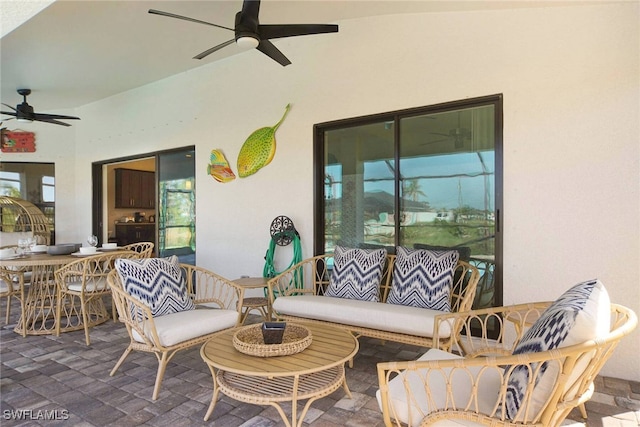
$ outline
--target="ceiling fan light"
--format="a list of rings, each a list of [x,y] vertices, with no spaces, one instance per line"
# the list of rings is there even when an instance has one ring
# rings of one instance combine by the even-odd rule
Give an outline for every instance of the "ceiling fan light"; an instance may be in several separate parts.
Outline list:
[[[34,121],[27,118],[17,118],[16,120],[19,122],[28,123],[32,123],[30,122]]]
[[[244,50],[255,49],[259,44],[259,40],[253,37],[247,36],[243,36],[236,39],[236,43],[240,48]]]

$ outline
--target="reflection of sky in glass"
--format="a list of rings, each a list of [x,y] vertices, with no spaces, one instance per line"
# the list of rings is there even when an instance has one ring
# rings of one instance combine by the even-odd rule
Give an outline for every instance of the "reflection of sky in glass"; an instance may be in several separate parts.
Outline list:
[[[55,202],[55,181],[54,177],[48,176],[42,176],[42,198],[43,202]]]
[[[426,195],[426,199],[432,209],[455,208],[462,206],[470,206],[477,209],[485,209],[485,192],[492,196],[495,186],[495,174],[494,155],[493,151],[474,153],[461,153],[445,155],[408,158],[401,159],[400,172],[404,180],[418,179],[420,191]],[[393,195],[393,174],[389,164],[393,165],[393,159],[388,163],[384,161],[367,162],[364,169],[365,191],[385,191]],[[330,185],[325,181],[325,195],[335,199],[340,198],[342,193],[341,182],[341,166],[334,164],[326,167],[325,174],[331,176],[334,183]],[[482,160],[489,175],[484,179]],[[424,196],[420,195],[417,201],[425,201]],[[493,197],[487,197],[488,201],[493,202]],[[492,210],[494,206],[487,206],[487,209]]]

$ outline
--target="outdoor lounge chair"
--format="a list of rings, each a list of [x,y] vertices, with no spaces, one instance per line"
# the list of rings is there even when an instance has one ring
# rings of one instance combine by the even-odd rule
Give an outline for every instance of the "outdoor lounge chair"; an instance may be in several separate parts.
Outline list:
[[[574,407],[579,407],[584,418],[586,414],[584,403],[591,398],[594,390],[593,381],[621,339],[636,327],[637,318],[634,312],[624,306],[608,303],[608,297],[606,307],[606,332],[589,339],[574,338],[572,344],[545,350],[536,350],[537,342],[534,330],[542,330],[548,339],[556,323],[548,322],[549,314],[557,320],[564,313],[551,303],[535,303],[475,310],[464,313],[452,313],[446,321],[457,323],[458,330],[473,331],[473,334],[461,334],[455,348],[458,355],[438,350],[430,350],[416,361],[388,362],[378,364],[379,389],[377,395],[386,425],[424,426],[429,425],[445,426],[460,425],[521,426],[525,425],[558,426]],[[581,333],[593,334],[580,323]],[[538,322],[544,323],[542,329],[537,329]],[[572,311],[567,309],[570,319]]]
[[[139,285],[146,274],[150,280],[145,286],[127,285],[126,276],[123,284],[122,276],[127,274],[114,270],[109,274],[108,280],[120,318],[125,325],[130,338],[130,343],[110,373],[112,377],[132,350],[154,353],[159,362],[152,399],[157,399],[167,364],[178,351],[200,345],[220,331],[240,325],[240,305],[236,303],[243,300],[244,290],[232,282],[208,270],[191,265],[179,264],[179,274],[184,280],[176,282],[173,290],[184,294],[182,308],[176,309],[175,300],[182,297],[171,298],[172,309],[167,311],[166,306],[156,300],[150,305],[151,298],[145,302],[145,295],[159,295],[158,286],[174,286],[159,278],[168,278],[169,273],[156,274],[155,268],[171,268],[166,261],[157,257],[139,261],[139,270],[134,281]]]

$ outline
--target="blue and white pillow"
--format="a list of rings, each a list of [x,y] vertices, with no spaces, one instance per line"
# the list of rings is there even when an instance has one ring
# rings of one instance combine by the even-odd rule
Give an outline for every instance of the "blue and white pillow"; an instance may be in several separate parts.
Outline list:
[[[378,302],[380,298],[380,283],[386,258],[386,249],[380,249],[375,250],[352,248],[345,248],[337,245],[334,252],[334,263],[329,285],[325,293],[326,296]]]
[[[604,285],[596,279],[577,284],[565,292],[544,311],[539,318],[524,335],[513,351],[514,355],[526,353],[539,352],[573,345],[605,335],[610,332],[610,300]],[[529,378],[529,372],[537,370],[537,364],[535,366],[519,365],[514,368],[508,379],[506,401],[506,418],[516,421],[522,417],[517,414],[522,405]],[[545,363],[540,368],[542,373],[536,378],[528,412],[530,417],[539,411],[551,392],[557,377],[557,366]],[[573,369],[572,377],[581,374],[580,366]],[[581,366],[582,371],[587,366]],[[571,386],[572,381],[566,383]]]
[[[177,257],[173,256],[168,258],[119,259],[114,262],[124,288],[127,293],[149,307],[154,317],[195,309],[195,305],[187,293],[185,281]]]
[[[399,246],[396,251],[396,258],[393,271],[392,288],[386,302],[391,304],[412,306],[450,312],[451,308],[451,294],[453,282],[453,274],[459,258],[459,254],[456,250],[444,251],[438,251],[422,249],[411,249]]]

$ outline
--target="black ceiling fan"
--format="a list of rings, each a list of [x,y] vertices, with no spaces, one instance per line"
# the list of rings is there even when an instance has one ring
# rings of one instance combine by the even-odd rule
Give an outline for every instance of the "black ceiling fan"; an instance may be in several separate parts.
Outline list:
[[[79,120],[78,117],[63,115],[39,113],[34,112],[33,107],[28,104],[26,98],[31,93],[31,89],[18,89],[17,92],[23,96],[23,102],[14,108],[7,104],[1,104],[14,110],[13,112],[1,111],[0,112],[2,114],[13,116],[19,121],[37,121],[65,126],[70,126],[72,125],[59,121],[59,119],[68,120],[72,119]],[[14,120],[12,118],[5,120]]]
[[[299,24],[261,25],[258,18],[260,6],[260,0],[244,0],[242,10],[235,15],[235,28],[231,28],[175,14],[152,9],[148,11],[150,13],[195,22],[228,30],[235,32],[235,37],[211,48],[195,56],[194,59],[201,59],[235,42],[243,48],[256,48],[283,66],[291,64],[287,57],[268,40],[272,39],[314,34],[338,32],[338,26],[327,24]]]
[[[457,127],[449,130],[448,133],[432,132],[430,134],[444,137],[444,138],[426,142],[421,145],[433,144],[445,141],[450,141],[454,142],[454,148],[458,149],[463,147],[465,141],[470,139],[472,135],[472,131],[468,129],[461,126],[461,121],[460,112],[458,112],[458,123]]]

